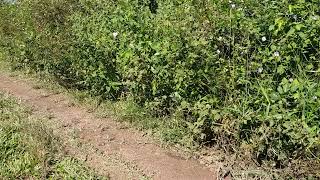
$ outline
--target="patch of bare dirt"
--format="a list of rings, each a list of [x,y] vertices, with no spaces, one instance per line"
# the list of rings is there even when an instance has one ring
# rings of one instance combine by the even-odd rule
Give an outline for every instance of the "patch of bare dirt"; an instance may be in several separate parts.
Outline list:
[[[33,108],[35,115],[44,114],[50,114],[51,123],[56,133],[61,136],[66,145],[66,151],[70,154],[85,161],[87,165],[95,169],[98,173],[110,176],[111,179],[145,179],[186,180],[210,180],[217,179],[215,173],[203,166],[197,161],[193,159],[186,159],[178,153],[160,147],[149,138],[143,135],[144,133],[128,128],[123,128],[124,125],[109,118],[96,118],[93,114],[88,112],[85,108],[72,105],[70,99],[62,94],[53,94],[47,90],[36,88],[28,81],[15,78],[4,74],[0,74],[0,91],[6,92],[19,99]]]

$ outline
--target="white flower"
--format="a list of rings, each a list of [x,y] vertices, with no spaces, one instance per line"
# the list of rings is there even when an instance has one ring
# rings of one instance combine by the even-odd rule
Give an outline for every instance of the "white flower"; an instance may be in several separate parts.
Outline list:
[[[317,100],[317,96],[313,96],[312,98],[313,100]]]
[[[297,15],[293,15],[293,17],[296,21],[297,19]]]
[[[262,38],[262,42],[265,42],[267,40],[265,36],[263,37]]]
[[[291,78],[290,77],[289,82],[293,82],[293,78]]]
[[[118,36],[118,32],[114,32],[113,35],[114,39],[115,38]]]
[[[235,4],[231,4],[231,7],[234,8],[237,6]]]
[[[220,54],[222,52],[219,50],[217,50],[217,54]]]
[[[274,56],[277,57],[281,56],[280,55],[280,54],[277,50],[275,53],[274,51]]]
[[[249,53],[248,52],[248,50],[246,48],[243,52],[242,50],[240,54],[241,54],[241,55]]]
[[[259,68],[258,68],[257,72],[260,73],[264,72],[263,71],[263,68],[261,67]]]
[[[220,41],[222,41],[222,37],[221,36],[217,39]]]

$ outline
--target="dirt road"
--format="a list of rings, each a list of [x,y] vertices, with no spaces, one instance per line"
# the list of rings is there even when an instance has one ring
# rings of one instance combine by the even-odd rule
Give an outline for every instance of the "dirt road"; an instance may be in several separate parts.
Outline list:
[[[145,137],[143,133],[133,129],[127,128],[122,124],[115,121],[110,118],[96,118],[93,114],[88,112],[85,108],[76,106],[71,104],[70,98],[62,94],[55,94],[47,90],[43,89],[34,88],[33,82],[27,80],[23,80],[0,73],[0,91],[8,93],[21,100],[25,104],[32,107],[34,115],[38,116],[45,115],[50,115],[50,120],[56,134],[60,136],[65,143],[67,152],[76,157],[84,159],[87,165],[91,167],[101,174],[110,176],[111,179],[153,179],[176,180],[211,180],[216,179],[215,173],[199,164],[196,160],[190,159],[185,159],[177,153],[160,147],[149,138]]]

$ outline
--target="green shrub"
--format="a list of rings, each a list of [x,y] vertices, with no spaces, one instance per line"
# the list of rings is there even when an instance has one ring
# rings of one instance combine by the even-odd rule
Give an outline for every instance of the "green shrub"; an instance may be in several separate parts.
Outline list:
[[[15,65],[27,67],[37,71],[47,71],[69,86],[86,90],[96,95],[115,100],[122,95],[132,95],[138,104],[147,108],[156,116],[173,114],[180,116],[190,130],[195,143],[214,143],[230,147],[247,147],[260,160],[274,160],[281,166],[287,164],[289,160],[304,157],[319,157],[320,139],[319,107],[320,101],[319,73],[320,41],[320,9],[319,2],[315,0],[303,0],[281,1],[266,0],[258,1],[251,0],[230,2],[214,0],[208,1],[186,0],[177,1],[159,0],[151,5],[148,0],[119,0],[115,1],[93,0],[57,0],[49,2],[37,1],[22,1],[14,11],[20,12],[14,15],[22,24],[24,30],[21,37],[13,36],[12,44],[14,51],[12,58]],[[6,25],[1,21],[2,28]]]

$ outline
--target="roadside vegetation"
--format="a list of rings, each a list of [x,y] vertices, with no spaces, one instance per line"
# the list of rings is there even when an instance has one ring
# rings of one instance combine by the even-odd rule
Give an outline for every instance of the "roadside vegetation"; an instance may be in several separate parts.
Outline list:
[[[101,0],[56,0],[50,1],[30,0],[22,0],[15,3],[2,3],[0,11],[0,47],[13,69],[23,69],[48,75],[67,88],[84,92],[97,99],[97,105],[109,102],[123,107],[124,117],[134,122],[141,117],[150,117],[136,123],[147,129],[158,129],[164,140],[191,148],[197,148],[205,146],[222,148],[225,152],[244,154],[259,166],[268,166],[279,172],[284,169],[292,169],[287,176],[294,178],[320,178],[320,86],[319,81],[320,37],[320,6],[318,0],[302,0],[282,1],[264,0],[226,1],[214,0],[206,1],[184,0],[180,1],[158,0],[119,0],[115,1]]]
[[[36,119],[30,115],[30,111],[26,108],[19,104],[14,100],[5,95],[0,93],[0,175],[0,179],[85,179],[104,179],[96,175],[95,175],[93,171],[87,168],[79,161],[71,157],[66,156],[63,151],[63,147],[58,138],[53,135],[52,130],[44,125],[42,118],[41,120]]]

